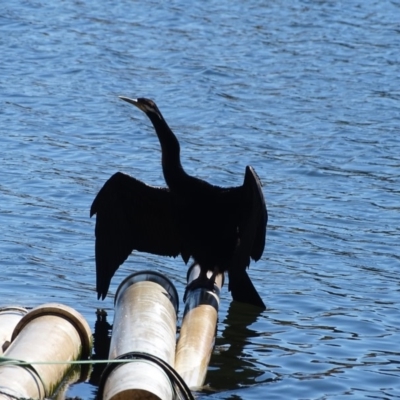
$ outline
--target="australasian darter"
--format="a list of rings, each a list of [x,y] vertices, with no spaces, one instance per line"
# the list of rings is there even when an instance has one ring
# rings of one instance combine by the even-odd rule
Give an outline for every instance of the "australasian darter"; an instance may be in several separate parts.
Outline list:
[[[229,289],[234,300],[266,308],[246,271],[251,258],[256,261],[261,258],[264,248],[268,215],[259,179],[251,165],[246,167],[243,186],[225,188],[210,184],[205,181],[187,174],[181,165],[179,142],[154,102],[144,98],[132,99],[125,97],[119,97],[123,100],[136,106],[148,116],[154,127],[161,146],[162,158],[162,168],[167,188],[149,186],[121,172],[114,174],[104,185],[94,200],[90,212],[90,216],[96,214],[95,241],[96,274],[98,298],[104,299],[107,294],[112,277],[118,268],[127,258],[133,250],[174,257],[180,254],[186,264],[191,257],[201,268],[200,276],[190,286],[213,285],[215,276],[219,273],[228,271]],[[206,278],[208,270],[213,272],[211,279]]]

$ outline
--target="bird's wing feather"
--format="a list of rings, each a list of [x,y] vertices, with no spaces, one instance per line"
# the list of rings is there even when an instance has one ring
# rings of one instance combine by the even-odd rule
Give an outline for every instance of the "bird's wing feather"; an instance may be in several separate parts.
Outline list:
[[[168,189],[151,187],[125,174],[118,172],[111,177],[104,185],[94,200],[90,212],[90,216],[96,214],[96,225],[95,230],[96,240],[95,247],[97,292],[99,297],[105,298],[112,277],[120,265],[126,260],[130,253],[134,250],[169,256],[177,256],[180,252],[179,239],[173,216],[172,196]]]
[[[259,179],[252,167],[248,166],[246,170],[244,183],[242,187],[242,200],[239,227],[240,242],[235,251],[232,262],[232,266],[229,270],[229,286],[233,299],[239,301],[249,303],[264,308],[266,308],[262,300],[247,274],[246,268],[250,263],[250,257],[256,261],[261,258],[265,245],[266,226],[268,217],[266,206]]]
[[[251,166],[247,166],[246,171],[244,185],[249,193],[251,193],[249,197],[249,202],[251,213],[249,219],[250,225],[248,228],[249,232],[253,237],[251,251],[251,258],[257,261],[261,258],[265,246],[266,230],[268,219],[268,214],[260,180],[255,171]]]

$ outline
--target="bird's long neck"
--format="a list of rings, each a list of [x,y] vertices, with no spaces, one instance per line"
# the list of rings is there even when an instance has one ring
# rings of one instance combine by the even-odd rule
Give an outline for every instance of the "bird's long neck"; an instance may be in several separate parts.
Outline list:
[[[172,190],[178,190],[184,186],[185,186],[185,182],[189,177],[184,170],[181,164],[180,157],[180,145],[175,135],[169,127],[165,120],[157,115],[149,112],[149,117],[154,127],[161,146],[162,156],[162,166],[164,177],[168,186]]]

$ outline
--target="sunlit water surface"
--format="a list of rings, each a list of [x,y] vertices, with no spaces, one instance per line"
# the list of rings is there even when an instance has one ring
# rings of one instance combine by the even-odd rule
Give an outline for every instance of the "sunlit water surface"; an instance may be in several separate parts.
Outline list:
[[[250,308],[233,304],[225,286],[222,293],[217,338],[204,389],[197,393],[199,399],[400,399],[400,259],[399,254],[400,212],[400,89],[400,4],[398,0],[300,1],[217,1],[189,3],[179,0],[170,2],[117,0],[109,3],[92,0],[53,2],[11,0],[3,3],[0,18],[0,123],[1,137],[0,220],[2,231],[0,239],[0,307],[9,304],[32,306],[55,301],[75,307],[94,327],[96,307],[105,307],[112,323],[114,293],[122,279],[132,271],[154,268],[172,278],[182,299],[186,269],[181,259],[166,259],[144,254],[134,254],[115,275],[108,298],[104,302],[96,301],[94,262],[94,219],[89,219],[90,203],[107,178],[117,171],[124,171],[149,184],[163,185],[158,141],[146,116],[118,99],[117,95],[153,97],[182,144],[182,162],[188,173],[225,186],[241,184],[246,164],[253,165],[262,179],[269,212],[267,243],[263,257],[249,271],[268,308],[259,315]],[[94,399],[98,387],[86,381],[69,387],[67,396]]]

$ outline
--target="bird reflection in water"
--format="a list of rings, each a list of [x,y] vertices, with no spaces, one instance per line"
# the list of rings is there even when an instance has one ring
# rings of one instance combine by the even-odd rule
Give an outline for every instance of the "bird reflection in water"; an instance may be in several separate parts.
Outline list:
[[[220,325],[225,327],[216,339],[215,348],[212,356],[207,375],[207,385],[211,391],[222,391],[235,389],[253,385],[256,383],[257,378],[266,373],[258,367],[254,362],[254,358],[250,358],[245,347],[251,343],[252,338],[259,336],[259,333],[250,327],[262,314],[263,310],[236,302],[232,302],[229,307],[226,317]]]
[[[92,356],[92,360],[107,360],[108,358],[111,338],[112,325],[108,323],[107,318],[107,312],[103,309],[97,309],[96,314],[97,317],[94,329],[93,339],[93,347],[94,353]],[[94,362],[93,367],[90,378],[90,383],[97,386],[99,384],[102,372],[106,368],[107,364],[103,363],[98,363]]]

